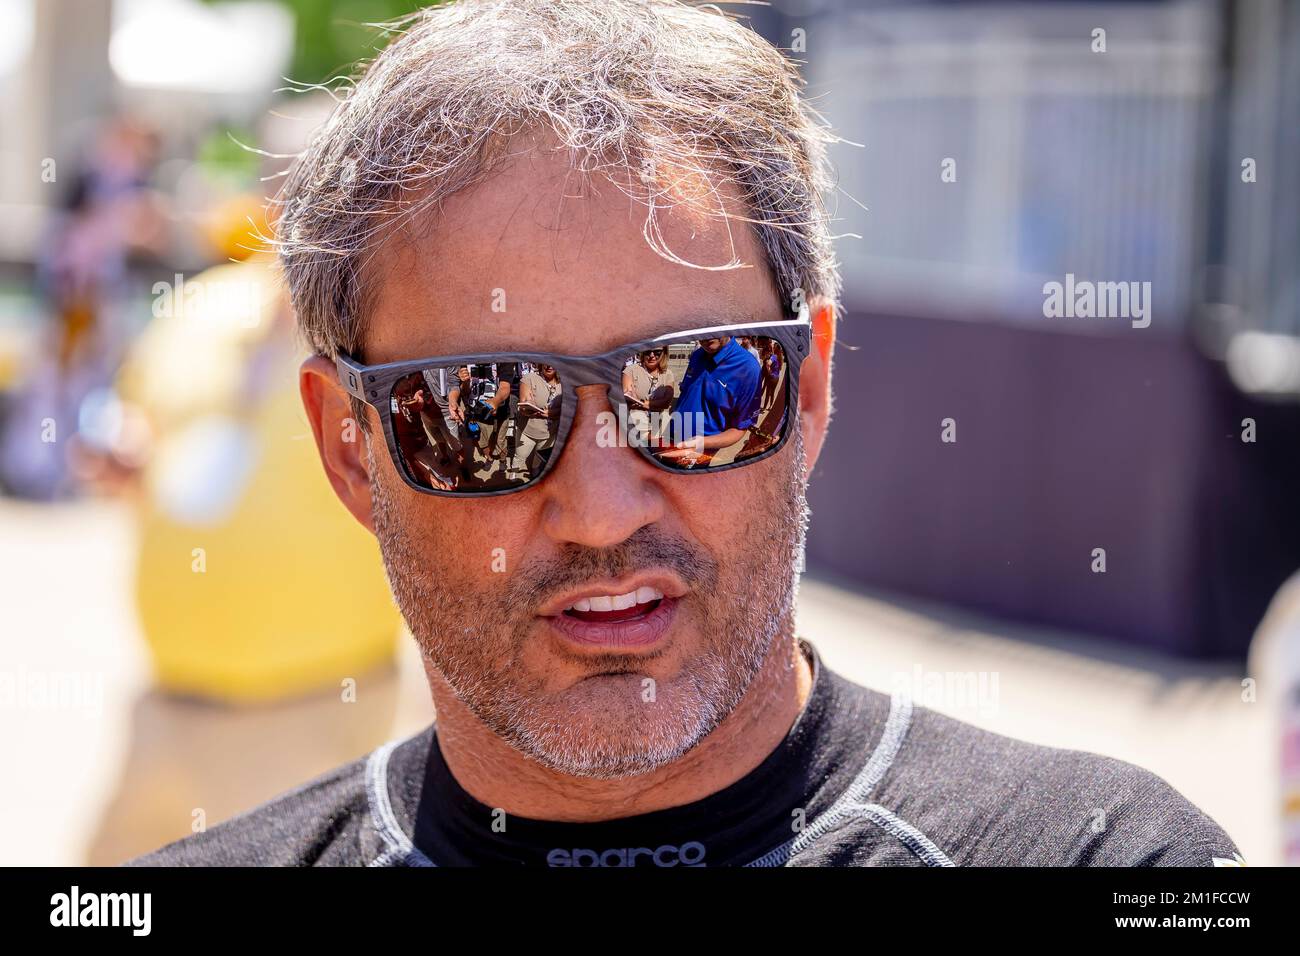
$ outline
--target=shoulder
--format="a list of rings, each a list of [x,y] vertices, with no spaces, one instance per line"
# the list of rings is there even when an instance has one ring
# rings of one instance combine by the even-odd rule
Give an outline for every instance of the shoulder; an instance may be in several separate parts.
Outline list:
[[[1159,776],[1125,761],[1085,752],[1038,745],[987,731],[922,707],[914,707],[901,746],[880,790],[879,802],[923,832],[958,865],[1210,866],[1217,859],[1233,860],[1238,851],[1227,834],[1209,817]]]
[[[371,814],[368,771],[373,753],[337,768],[251,810],[128,862],[126,866],[361,866],[376,856],[373,829],[368,823]],[[395,745],[403,766],[427,751],[430,730]]]
[[[306,866],[345,863],[355,850],[357,831],[367,809],[364,782],[364,759],[337,769],[252,810],[130,861],[127,866]]]

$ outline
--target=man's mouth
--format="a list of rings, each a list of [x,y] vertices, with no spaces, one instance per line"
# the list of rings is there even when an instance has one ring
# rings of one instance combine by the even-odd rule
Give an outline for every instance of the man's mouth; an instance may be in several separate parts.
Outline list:
[[[688,592],[686,585],[674,575],[661,572],[645,572],[630,580],[597,582],[557,598],[540,609],[540,615],[554,634],[564,638],[571,645],[578,645],[590,650],[647,651],[668,635],[681,598]]]
[[[656,588],[643,586],[632,591],[617,595],[594,595],[580,599],[564,609],[563,615],[587,623],[613,623],[630,621],[645,617],[657,609],[664,598],[664,594]]]

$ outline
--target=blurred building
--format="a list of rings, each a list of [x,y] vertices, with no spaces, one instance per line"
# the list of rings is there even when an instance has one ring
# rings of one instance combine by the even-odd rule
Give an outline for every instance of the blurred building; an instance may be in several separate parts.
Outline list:
[[[868,585],[965,604],[1028,621],[1103,634],[1184,654],[1240,657],[1271,596],[1300,562],[1300,187],[1291,171],[1300,166],[1300,4],[1283,2],[1059,3],[850,3],[802,1],[779,5],[763,29],[804,63],[811,94],[847,143],[835,149],[847,308],[835,373],[837,417],[812,490],[811,564]],[[1145,318],[1047,317],[1045,283],[1151,283]],[[1096,549],[1104,549],[1105,572],[1096,571]]]

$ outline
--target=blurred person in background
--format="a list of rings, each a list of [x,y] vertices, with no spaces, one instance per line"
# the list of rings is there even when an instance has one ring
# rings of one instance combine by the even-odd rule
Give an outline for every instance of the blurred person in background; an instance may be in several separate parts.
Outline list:
[[[1279,786],[1277,803],[1282,865],[1300,867],[1300,572],[1285,582],[1274,597],[1252,640],[1248,673],[1257,675],[1261,685],[1267,685],[1269,697],[1276,703],[1268,717],[1276,749],[1273,755]]]
[[[128,254],[134,249],[158,250],[161,245],[162,215],[149,186],[159,147],[156,132],[139,122],[123,116],[109,123],[89,152],[85,168],[77,172],[63,212],[45,248],[40,273],[58,329],[57,364],[64,379],[72,376],[78,367],[93,360],[112,370],[126,343],[124,329],[112,327],[111,305],[122,293]]]
[[[42,242],[36,276],[49,322],[38,346],[35,365],[20,386],[15,408],[0,425],[0,480],[18,495],[46,499],[69,494],[76,488],[68,476],[67,439],[76,433],[86,398],[110,382],[130,341],[131,323],[126,313],[128,259],[135,253],[157,254],[165,244],[167,230],[161,201],[149,186],[159,150],[156,132],[140,121],[124,114],[105,124],[90,145],[59,211]],[[63,434],[40,440],[49,421]]]
[[[273,256],[255,251],[266,223],[247,219],[248,203],[236,198],[222,204],[227,217],[208,223],[216,257],[234,260],[156,287],[154,318],[131,347],[115,381],[113,399],[123,425],[101,442],[76,444],[76,463],[83,480],[101,490],[124,494],[134,503],[138,524],[135,603],[157,686],[136,703],[131,744],[116,793],[104,813],[88,857],[95,864],[116,863],[192,830],[197,808],[213,823],[265,798],[288,782],[371,748],[389,734],[396,703],[394,656],[400,626],[374,545],[339,507],[316,462],[295,384],[301,351]],[[349,596],[345,607],[327,608],[313,600],[321,587]]]

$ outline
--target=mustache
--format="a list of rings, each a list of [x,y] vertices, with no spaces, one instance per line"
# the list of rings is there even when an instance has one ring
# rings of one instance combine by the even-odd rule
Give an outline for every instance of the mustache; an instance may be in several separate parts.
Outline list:
[[[579,586],[592,579],[602,577],[617,578],[645,568],[661,568],[674,572],[693,590],[709,591],[714,589],[719,574],[718,563],[705,552],[679,536],[656,531],[647,526],[639,529],[619,544],[606,548],[589,548],[571,544],[563,546],[557,558],[535,559],[519,567],[511,574],[505,597],[511,606],[532,608],[559,590]]]

